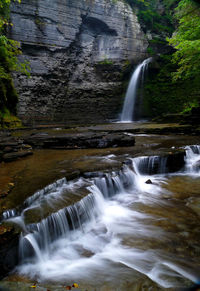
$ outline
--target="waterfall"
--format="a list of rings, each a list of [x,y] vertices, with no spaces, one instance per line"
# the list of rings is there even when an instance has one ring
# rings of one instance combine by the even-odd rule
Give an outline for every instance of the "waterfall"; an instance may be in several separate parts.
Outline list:
[[[122,112],[121,119],[122,122],[131,122],[134,120],[135,120],[134,114],[135,106],[137,95],[137,90],[140,78],[141,78],[142,82],[144,81],[144,74],[148,67],[148,65],[152,60],[152,58],[147,58],[149,59],[145,59],[142,63],[138,65],[133,73],[133,74],[129,83],[129,85],[126,94]]]

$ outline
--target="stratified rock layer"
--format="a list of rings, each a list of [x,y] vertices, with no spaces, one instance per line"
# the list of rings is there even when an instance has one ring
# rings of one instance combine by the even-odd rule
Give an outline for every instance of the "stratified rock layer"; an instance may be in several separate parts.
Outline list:
[[[20,96],[18,110],[19,117],[29,124],[37,122],[50,122],[54,121],[76,123],[104,122],[110,119],[118,118],[123,102],[122,94],[123,90],[122,86],[123,74],[130,61],[136,64],[146,57],[146,49],[148,44],[141,29],[136,16],[132,11],[130,7],[121,1],[103,0],[50,0],[46,1],[40,0],[23,0],[21,4],[13,3],[11,16],[13,27],[10,33],[12,38],[21,42],[23,53],[22,59],[29,60],[31,69],[31,78],[29,79],[22,75],[16,76],[15,81]]]

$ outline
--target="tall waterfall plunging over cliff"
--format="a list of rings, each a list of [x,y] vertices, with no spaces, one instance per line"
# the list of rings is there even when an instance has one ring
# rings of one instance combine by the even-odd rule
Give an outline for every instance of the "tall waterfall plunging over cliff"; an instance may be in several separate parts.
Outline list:
[[[122,112],[121,119],[122,122],[131,122],[135,120],[134,112],[135,108],[136,101],[137,95],[137,91],[138,85],[140,80],[144,81],[144,74],[148,67],[148,65],[152,60],[152,58],[147,58],[149,59],[145,59],[142,63],[138,65],[133,73],[133,74],[129,83],[129,85],[126,94]]]
[[[51,0],[45,1],[41,0],[33,1],[25,0],[20,3],[12,0],[11,15],[12,28],[10,32],[10,37],[15,40],[20,41],[23,49],[23,57],[30,62],[31,78],[27,80],[26,76],[20,75],[20,79],[16,76],[16,86],[19,96],[19,102],[17,108],[19,117],[27,124],[38,123],[57,123],[78,124],[105,123],[106,120],[115,119],[120,112],[124,64],[124,60],[137,62],[145,58],[148,42],[141,28],[136,15],[131,8],[122,0],[115,1],[111,0],[96,0],[90,1],[80,0],[76,1],[66,0]],[[105,107],[105,95],[107,98]]]

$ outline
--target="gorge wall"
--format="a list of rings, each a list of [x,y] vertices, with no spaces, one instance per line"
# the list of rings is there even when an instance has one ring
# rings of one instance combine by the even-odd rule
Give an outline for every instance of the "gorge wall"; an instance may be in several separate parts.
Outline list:
[[[121,1],[105,0],[23,0],[20,4],[14,3],[11,9],[11,19],[14,26],[10,32],[10,37],[21,42],[23,54],[21,59],[30,61],[31,78],[19,74],[15,76],[15,84],[19,94],[18,115],[26,124],[56,122],[67,122],[72,124],[83,123],[97,123],[117,118],[123,104],[122,91],[123,73],[130,62],[136,64],[145,58],[148,43],[142,31],[137,19],[130,6]]]

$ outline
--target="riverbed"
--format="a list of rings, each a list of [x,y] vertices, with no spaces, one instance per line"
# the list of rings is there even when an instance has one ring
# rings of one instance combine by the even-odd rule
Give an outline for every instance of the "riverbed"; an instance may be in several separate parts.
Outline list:
[[[30,290],[30,286],[36,286],[37,290],[66,290],[66,286],[72,286],[73,282],[79,285],[78,290],[175,290],[180,287],[190,286],[198,281],[200,272],[200,250],[199,246],[200,234],[199,212],[200,208],[200,178],[198,165],[189,170],[189,163],[173,174],[166,169],[163,160],[158,160],[161,164],[154,173],[143,173],[138,163],[141,157],[148,156],[153,157],[157,156],[170,155],[177,151],[186,150],[185,146],[199,145],[200,141],[198,136],[175,135],[137,134],[126,132],[134,135],[136,143],[134,147],[122,148],[62,150],[42,149],[34,150],[34,155],[11,163],[1,165],[0,171],[2,188],[9,182],[15,185],[6,198],[1,201],[2,210],[13,209],[21,207],[20,211],[12,217],[10,223],[19,224],[19,216],[25,225],[21,241],[21,263],[17,267],[12,275],[2,281],[1,285],[13,290]],[[44,233],[41,229],[41,223],[45,225],[54,222],[53,231],[57,231],[55,224],[59,224],[62,219],[62,231],[48,238],[48,244],[43,246],[40,240]],[[47,185],[51,185],[43,193],[39,200],[27,198],[44,189]],[[146,164],[145,169],[153,168],[155,163],[155,157],[151,163]],[[194,152],[192,158],[196,158],[195,163],[199,161],[198,153]],[[63,209],[67,209],[67,215],[62,216]],[[68,225],[64,222],[67,216]],[[45,241],[48,237],[44,236],[42,240]]]

